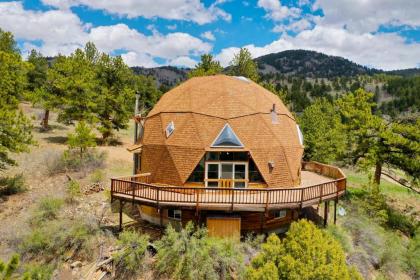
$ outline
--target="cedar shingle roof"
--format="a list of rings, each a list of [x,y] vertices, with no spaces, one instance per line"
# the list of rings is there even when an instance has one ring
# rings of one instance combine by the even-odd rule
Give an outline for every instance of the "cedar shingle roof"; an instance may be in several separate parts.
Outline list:
[[[228,123],[243,144],[244,148],[234,148],[238,151],[249,151],[264,179],[270,187],[283,187],[299,185],[299,172],[303,148],[300,144],[294,118],[277,96],[252,81],[245,81],[234,77],[222,75],[192,78],[163,95],[147,117],[145,123],[144,136],[141,142],[142,146],[142,159],[141,168],[142,172],[151,172],[153,182],[177,185],[183,185],[206,151],[215,150],[220,152],[221,148],[211,148],[211,145],[223,127]],[[165,128],[172,120],[176,129],[167,139],[165,135]],[[274,103],[278,117],[278,124],[272,124],[271,112]],[[269,160],[274,162],[274,168],[269,168]]]

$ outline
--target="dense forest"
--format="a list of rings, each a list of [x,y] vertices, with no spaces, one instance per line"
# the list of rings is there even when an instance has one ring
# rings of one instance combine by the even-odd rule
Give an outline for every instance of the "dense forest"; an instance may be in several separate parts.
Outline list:
[[[353,65],[347,60],[316,55],[321,62],[311,61],[311,71],[321,65],[320,72],[306,75],[298,65],[310,52],[292,51],[290,61],[263,58],[274,67],[299,68],[297,73],[262,72],[248,50],[242,47],[226,70],[209,54],[203,55],[195,68],[188,71],[167,67],[161,69],[178,73],[174,81],[167,72],[160,84],[153,78],[158,71],[129,68],[119,56],[114,57],[100,51],[91,42],[67,56],[63,54],[50,60],[35,50],[24,60],[11,33],[0,30],[0,185],[0,218],[4,226],[0,228],[0,279],[53,279],[75,275],[82,279],[90,279],[93,272],[119,279],[249,279],[257,280],[298,279],[418,279],[420,275],[420,238],[418,200],[420,169],[420,132],[419,103],[420,82],[418,76],[396,76]],[[287,233],[280,236],[273,233],[267,236],[249,235],[239,241],[210,237],[206,229],[190,223],[183,229],[156,229],[149,225],[128,223],[122,232],[118,232],[116,202],[110,200],[109,177],[119,174],[132,174],[132,159],[125,157],[126,150],[120,139],[131,145],[133,133],[130,126],[136,94],[140,94],[141,115],[145,116],[165,91],[184,79],[220,73],[247,77],[277,95],[292,111],[304,134],[305,159],[336,164],[346,169],[349,184],[347,194],[340,203],[341,216],[337,225],[329,225],[325,228],[305,219],[292,223]],[[385,180],[385,171],[396,173],[395,184]],[[127,217],[134,210],[130,202],[124,208]]]

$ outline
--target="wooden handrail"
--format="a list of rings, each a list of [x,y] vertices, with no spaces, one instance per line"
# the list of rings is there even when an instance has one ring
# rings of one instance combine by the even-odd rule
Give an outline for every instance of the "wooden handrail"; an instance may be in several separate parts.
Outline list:
[[[139,177],[149,178],[151,173],[141,174],[136,176],[117,178],[111,179],[111,199],[119,196],[119,198],[126,196],[134,202],[137,200],[143,200],[148,203],[152,203],[158,207],[162,204],[177,204],[182,203],[186,205],[193,205],[197,208],[204,205],[223,204],[233,212],[235,205],[258,205],[266,211],[272,206],[293,205],[299,209],[307,205],[319,203],[325,200],[335,199],[344,194],[346,187],[346,178],[343,172],[337,168],[328,165],[311,162],[302,164],[305,169],[325,175],[330,175],[333,179],[327,182],[304,187],[276,188],[236,188],[202,187],[164,186],[148,183],[148,180],[138,180]]]

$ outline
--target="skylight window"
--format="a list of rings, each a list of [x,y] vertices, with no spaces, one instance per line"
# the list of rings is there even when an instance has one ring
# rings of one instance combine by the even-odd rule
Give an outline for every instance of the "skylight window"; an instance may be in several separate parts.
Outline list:
[[[250,83],[249,82],[251,81],[249,79],[243,76],[234,76],[234,78],[235,78],[244,82]]]
[[[303,136],[303,135],[300,129],[299,125],[296,125],[299,139],[300,144],[303,145],[303,139],[304,141]]]
[[[168,124],[166,128],[166,136],[167,138],[173,133],[175,129],[174,122],[172,121],[169,123]]]
[[[212,147],[236,147],[240,148],[244,146],[243,145],[237,136],[232,129],[229,124],[226,124],[222,129],[216,139],[211,146]]]

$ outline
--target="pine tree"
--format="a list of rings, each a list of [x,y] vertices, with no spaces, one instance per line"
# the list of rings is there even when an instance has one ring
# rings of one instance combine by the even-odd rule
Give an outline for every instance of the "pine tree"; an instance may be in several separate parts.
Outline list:
[[[44,115],[41,124],[43,130],[47,130],[49,127],[49,116],[50,110],[57,107],[61,102],[60,98],[48,87],[47,80],[47,74],[49,66],[46,58],[42,56],[42,54],[34,50],[32,50],[28,58],[28,61],[32,66],[28,73],[28,82],[29,98],[33,104],[39,104],[44,110]]]
[[[248,78],[256,82],[259,80],[259,77],[257,64],[252,58],[251,54],[248,49],[244,48],[241,48],[239,52],[240,53],[235,54],[233,59],[230,63],[230,74],[232,75],[239,76],[243,76]]]
[[[88,148],[96,146],[95,137],[91,129],[84,121],[81,121],[76,125],[75,132],[68,135],[68,144],[70,149],[79,149],[80,158],[84,158],[83,157],[86,152]]]
[[[317,99],[314,103],[305,109],[299,119],[299,123],[305,138],[305,158],[326,163],[331,163],[338,160],[343,156],[345,147],[345,137],[340,115],[337,111],[337,108],[330,102],[325,99]]]
[[[194,69],[193,68],[189,74],[188,73],[189,78],[193,77],[215,75],[221,73],[223,69],[220,64],[219,62],[214,60],[212,55],[210,54],[205,54],[201,56],[201,61],[196,65]]]
[[[0,30],[0,170],[5,168],[9,165],[14,165],[17,163],[10,157],[10,153],[17,153],[27,151],[29,145],[33,143],[31,131],[31,126],[30,122],[24,115],[18,107],[19,101],[23,94],[26,84],[26,74],[28,67],[26,63],[22,61],[21,57],[17,50],[16,44],[11,33]]]

